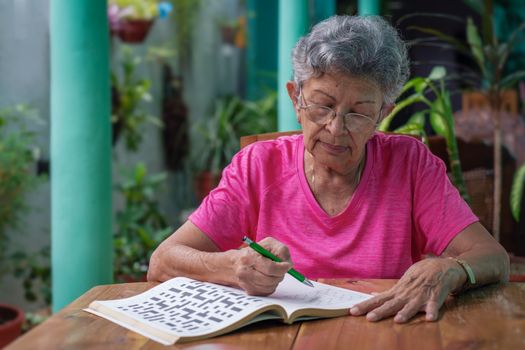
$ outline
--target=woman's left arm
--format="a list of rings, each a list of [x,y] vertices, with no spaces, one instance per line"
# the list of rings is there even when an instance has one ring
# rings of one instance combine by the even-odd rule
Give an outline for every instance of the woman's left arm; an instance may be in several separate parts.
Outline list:
[[[491,283],[508,282],[509,276],[509,258],[506,251],[489,233],[479,222],[470,225],[462,231],[453,239],[440,257],[424,259],[412,265],[392,288],[372,298],[353,307],[349,312],[353,315],[360,315],[367,314],[368,321],[377,321],[387,317],[394,316],[394,322],[405,323],[419,311],[426,312],[426,321],[434,321],[438,319],[439,310],[450,293],[457,293],[463,291],[468,284],[468,275],[464,268],[453,258],[459,259],[465,262],[471,267],[476,281],[475,286],[480,286]]]

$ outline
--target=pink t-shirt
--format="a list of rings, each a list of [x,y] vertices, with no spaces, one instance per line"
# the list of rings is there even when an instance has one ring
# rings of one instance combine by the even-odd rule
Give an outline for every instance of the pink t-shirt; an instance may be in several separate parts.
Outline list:
[[[283,137],[276,140],[255,143],[241,150],[224,171],[219,186],[209,194],[189,219],[200,229],[222,250],[238,248],[245,234],[257,242],[270,235],[289,247],[295,268],[310,278],[398,278],[415,262],[420,260],[424,254],[440,255],[454,237],[465,228],[478,220],[447,177],[444,163],[430,152],[424,144],[412,137],[377,133],[366,144],[367,159],[360,182],[348,206],[338,215],[331,217],[318,204],[309,187],[304,172],[304,147],[302,135]]]

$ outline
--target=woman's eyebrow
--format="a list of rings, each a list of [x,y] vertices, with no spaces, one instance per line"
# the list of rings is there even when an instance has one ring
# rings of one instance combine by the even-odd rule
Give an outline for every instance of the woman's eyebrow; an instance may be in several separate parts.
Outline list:
[[[322,90],[316,89],[315,88],[312,92],[312,94],[315,93],[320,93],[330,98],[335,101],[336,101],[336,98],[333,96],[329,94]]]
[[[334,101],[336,101],[336,98],[322,90],[316,89],[314,89],[311,94],[318,93],[322,94],[328,97]],[[375,104],[375,101],[373,100],[360,100],[362,101],[357,101],[356,100],[355,105],[366,104]]]
[[[363,104],[375,104],[375,101],[371,100],[362,100],[364,101],[359,101],[355,102],[356,105]]]

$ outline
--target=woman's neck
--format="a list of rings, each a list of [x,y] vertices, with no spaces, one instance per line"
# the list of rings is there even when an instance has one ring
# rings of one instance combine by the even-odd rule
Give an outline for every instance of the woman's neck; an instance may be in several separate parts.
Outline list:
[[[356,165],[347,169],[346,171],[332,168],[316,162],[314,157],[306,150],[304,163],[305,173],[311,188],[315,194],[317,187],[322,186],[325,190],[329,190],[333,189],[336,192],[347,189],[351,189],[353,191],[359,183],[366,159],[366,153],[365,151]]]

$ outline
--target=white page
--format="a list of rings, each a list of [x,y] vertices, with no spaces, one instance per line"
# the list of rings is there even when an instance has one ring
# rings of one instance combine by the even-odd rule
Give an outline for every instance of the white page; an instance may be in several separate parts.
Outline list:
[[[370,295],[328,285],[313,281],[314,287],[310,287],[298,281],[288,274],[286,274],[285,278],[279,285],[274,293],[267,297],[260,297],[270,303],[278,303],[284,307],[288,315],[299,309],[308,308],[315,308],[331,310],[349,308],[371,297]]]

